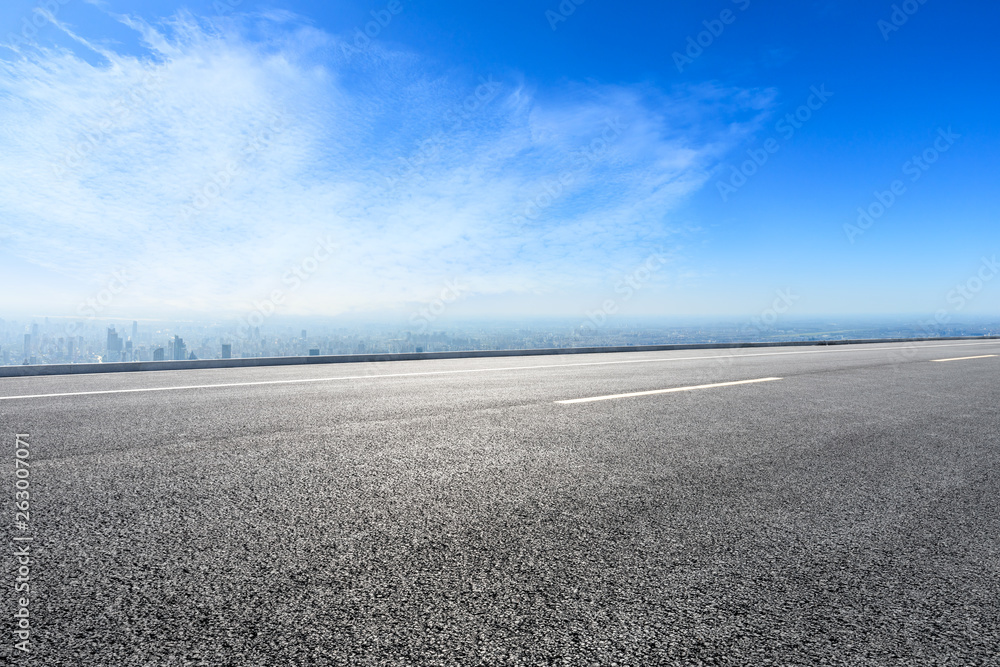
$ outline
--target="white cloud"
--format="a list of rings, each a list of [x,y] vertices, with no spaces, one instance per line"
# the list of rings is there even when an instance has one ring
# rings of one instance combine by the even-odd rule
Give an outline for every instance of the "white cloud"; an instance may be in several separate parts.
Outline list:
[[[758,123],[770,102],[767,95],[706,85],[664,92],[642,87],[578,86],[543,94],[498,73],[441,73],[413,54],[387,51],[376,42],[360,56],[342,58],[337,40],[286,15],[210,21],[183,14],[157,25],[123,18],[140,35],[146,52],[138,54],[98,47],[100,63],[69,49],[23,49],[0,62],[0,244],[32,269],[26,298],[56,299],[49,310],[71,312],[119,266],[129,266],[136,279],[114,304],[114,310],[156,316],[165,310],[238,314],[282,284],[286,271],[312,253],[317,238],[332,235],[342,250],[288,297],[288,312],[333,313],[395,306],[433,298],[447,278],[462,278],[474,294],[540,293],[592,288],[618,267],[629,267],[672,238],[668,212],[705,181],[719,158]]]

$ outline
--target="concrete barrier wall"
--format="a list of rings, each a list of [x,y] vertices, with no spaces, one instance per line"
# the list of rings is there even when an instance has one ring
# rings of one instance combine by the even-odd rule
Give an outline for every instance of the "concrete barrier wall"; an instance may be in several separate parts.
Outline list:
[[[415,360],[582,354],[686,350],[782,347],[795,346],[825,346],[834,345],[1000,339],[999,335],[968,337],[905,338],[816,341],[680,344],[606,347],[553,348],[520,350],[495,350],[340,355],[272,357],[226,359],[68,364],[48,364],[0,366],[0,377],[16,377],[75,374],[227,368],[315,364],[379,362]]]

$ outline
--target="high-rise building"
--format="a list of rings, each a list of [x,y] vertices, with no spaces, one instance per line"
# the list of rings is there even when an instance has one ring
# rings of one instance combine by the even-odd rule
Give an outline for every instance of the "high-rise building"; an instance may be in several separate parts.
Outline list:
[[[107,331],[106,361],[113,362],[122,361],[123,340],[117,334],[114,327],[109,327]]]
[[[25,333],[23,341],[23,356],[26,360],[31,354],[31,344],[32,338],[30,333]]]
[[[161,348],[156,348],[153,352],[153,361],[165,361],[165,352],[164,348],[160,347]]]
[[[187,355],[186,346],[183,340],[179,336],[175,335],[172,344],[172,358],[175,360],[187,360]]]
[[[131,329],[131,339],[135,345],[138,341],[138,326],[137,321],[133,321]]]
[[[221,347],[221,359],[232,359],[232,344],[224,343]]]

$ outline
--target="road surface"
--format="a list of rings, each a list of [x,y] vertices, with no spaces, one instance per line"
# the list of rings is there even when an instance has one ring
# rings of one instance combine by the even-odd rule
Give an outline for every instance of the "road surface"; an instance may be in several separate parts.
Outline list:
[[[30,450],[30,520],[7,530],[1,656],[11,664],[50,665],[770,665],[997,665],[1000,648],[1000,341],[959,342],[470,359],[0,379],[3,505],[13,523],[18,432]],[[30,654],[15,649],[17,549],[30,545]]]

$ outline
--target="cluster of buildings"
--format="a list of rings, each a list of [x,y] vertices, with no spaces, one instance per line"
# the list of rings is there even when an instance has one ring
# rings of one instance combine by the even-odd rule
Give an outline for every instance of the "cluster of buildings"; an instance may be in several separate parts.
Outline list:
[[[51,322],[45,317],[43,322],[17,323],[0,319],[0,364],[98,363],[381,353],[392,353],[645,345],[671,343],[848,339],[972,335],[996,335],[1000,329],[997,322],[950,324],[929,334],[925,329],[911,324],[804,322],[763,329],[725,322],[669,325],[654,322],[600,327],[579,326],[578,321],[525,322],[518,325],[487,321],[458,324],[447,331],[415,332],[405,325],[371,324],[326,326],[319,335],[308,336],[306,330],[273,324],[266,332],[257,327],[242,331],[235,325],[187,322],[173,323],[99,323],[62,320]]]
[[[103,363],[108,362],[165,360],[194,358],[193,353],[189,353],[183,338],[177,335],[170,337],[163,343],[153,345],[154,335],[151,331],[141,338],[138,321],[132,321],[131,328],[110,326],[105,329],[102,336],[96,335],[94,327],[83,327],[76,323],[53,325],[47,318],[43,325],[33,321],[22,334],[12,335],[7,322],[0,320],[0,363],[6,365],[68,363]]]
[[[106,363],[140,361],[160,361],[242,357],[281,356],[319,354],[318,342],[306,340],[306,332],[262,335],[258,329],[252,330],[249,337],[241,337],[230,327],[189,323],[141,326],[139,321],[104,325],[75,321],[54,321],[44,318],[44,322],[31,321],[29,325],[0,319],[0,365],[79,363]]]
[[[132,336],[124,340],[116,331],[114,326],[108,327],[107,336],[106,354],[100,361],[105,362],[185,360],[198,358],[194,352],[188,352],[186,344],[180,336],[176,335],[166,345],[152,349],[150,358],[138,347],[133,343],[138,339],[137,322],[132,323]],[[231,344],[222,344],[222,353],[221,358],[231,358]]]

